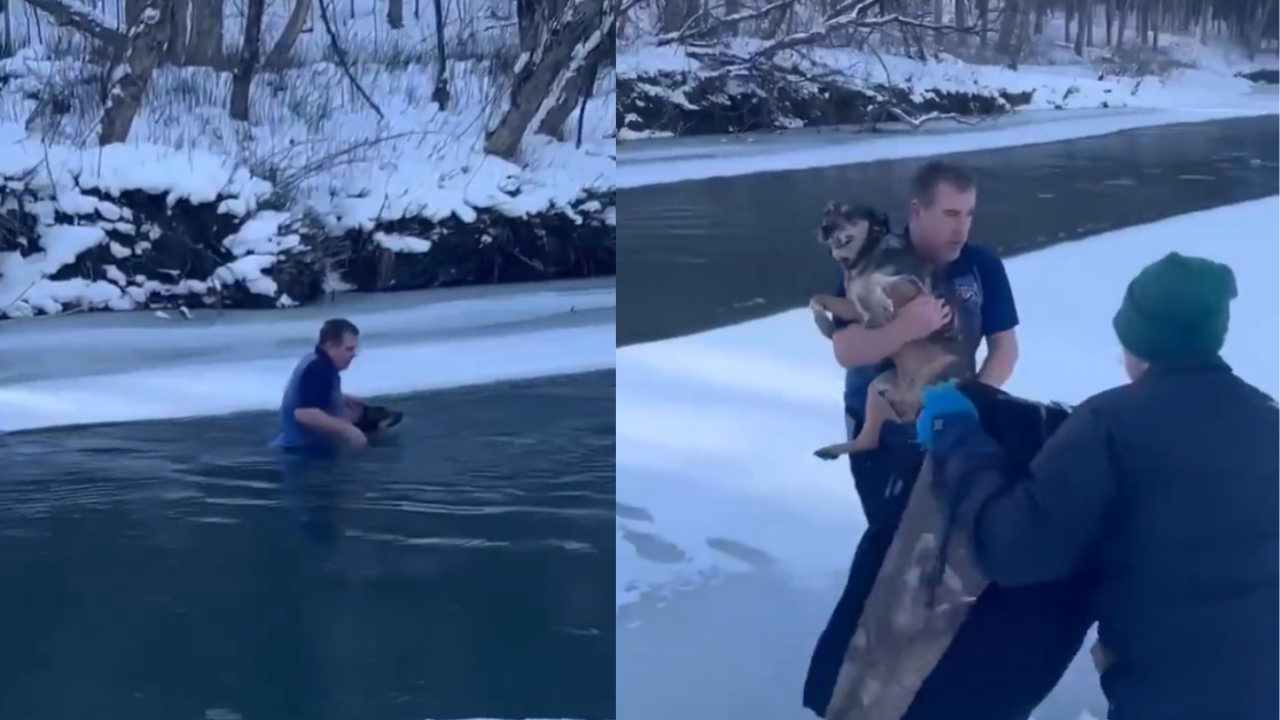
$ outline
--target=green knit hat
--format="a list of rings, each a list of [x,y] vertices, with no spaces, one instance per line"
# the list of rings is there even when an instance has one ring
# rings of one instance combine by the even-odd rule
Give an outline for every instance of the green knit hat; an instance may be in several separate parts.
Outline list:
[[[1206,360],[1217,356],[1223,348],[1228,330],[1230,302],[1238,296],[1234,272],[1225,265],[1206,259],[1171,253],[1142,270],[1129,284],[1122,303],[1113,320],[1113,326],[1124,349],[1141,359],[1154,364],[1172,362]]]

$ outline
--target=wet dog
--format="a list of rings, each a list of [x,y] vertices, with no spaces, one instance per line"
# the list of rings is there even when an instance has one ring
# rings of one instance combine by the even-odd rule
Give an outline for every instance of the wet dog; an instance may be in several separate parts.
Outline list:
[[[867,206],[851,206],[833,202],[826,207],[818,236],[819,242],[826,246],[844,273],[845,297],[818,295],[810,301],[813,309],[868,328],[881,327],[892,320],[896,310],[923,294],[933,294],[932,271],[915,253],[907,239],[893,232],[887,216]],[[942,339],[956,335],[954,322],[931,337],[909,343],[892,356],[893,370],[880,375],[872,382],[865,415],[866,420],[857,437],[847,442],[822,448],[814,453],[822,459],[834,459],[844,454],[878,447],[881,426],[887,420],[912,421],[920,409],[922,388],[939,380],[960,376],[964,365]]]
[[[367,435],[386,432],[396,427],[403,421],[404,417],[402,412],[390,410],[382,406],[372,405],[362,403],[353,423],[357,428]]]

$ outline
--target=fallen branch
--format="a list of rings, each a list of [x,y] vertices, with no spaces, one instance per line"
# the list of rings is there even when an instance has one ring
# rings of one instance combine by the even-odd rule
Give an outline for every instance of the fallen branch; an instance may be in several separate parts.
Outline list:
[[[112,26],[109,20],[92,9],[74,0],[25,0],[26,4],[50,16],[58,26],[70,28],[95,40],[115,51],[122,51],[128,46],[128,35]]]
[[[344,49],[338,41],[335,30],[330,20],[325,0],[318,0],[319,15],[326,32],[329,44],[333,52],[338,65],[341,70],[358,94],[375,113],[381,121],[385,119],[385,115],[379,106],[359,83],[350,67],[350,62]]]

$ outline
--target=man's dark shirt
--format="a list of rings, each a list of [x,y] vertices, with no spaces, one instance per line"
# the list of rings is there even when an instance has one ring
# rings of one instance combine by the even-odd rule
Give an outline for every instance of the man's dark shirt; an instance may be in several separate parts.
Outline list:
[[[288,453],[326,457],[336,453],[336,447],[332,439],[300,424],[294,416],[296,410],[304,408],[318,409],[339,418],[343,411],[343,399],[339,372],[327,353],[318,347],[314,351],[301,359],[295,368],[286,386],[282,399],[280,412],[281,432],[271,445]]]

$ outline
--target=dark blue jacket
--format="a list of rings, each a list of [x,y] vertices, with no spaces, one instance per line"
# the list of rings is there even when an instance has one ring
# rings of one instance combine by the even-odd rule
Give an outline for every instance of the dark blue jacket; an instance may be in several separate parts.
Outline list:
[[[1082,403],[1038,455],[1024,478],[1006,478],[1002,450],[971,422],[946,421],[935,432],[935,493],[956,515],[955,531],[970,538],[975,558],[989,580],[1021,590],[1084,572],[1094,575],[1087,596],[1098,620],[1100,641],[1116,659],[1101,681],[1111,707],[1109,720],[1269,720],[1280,717],[1280,646],[1280,452],[1280,413],[1274,400],[1237,377],[1224,362],[1152,368],[1136,382],[1104,392]]]

